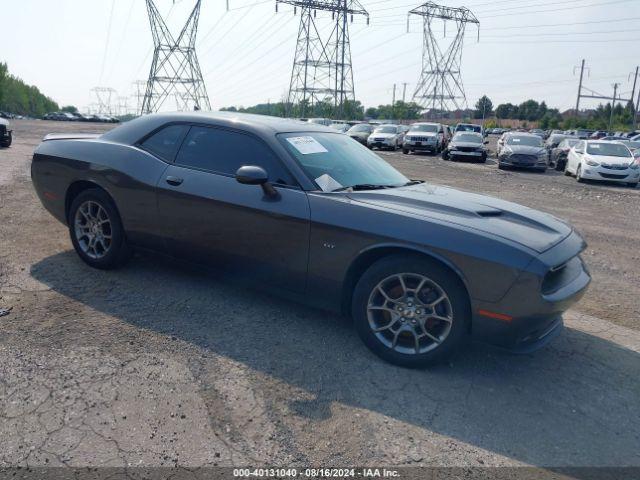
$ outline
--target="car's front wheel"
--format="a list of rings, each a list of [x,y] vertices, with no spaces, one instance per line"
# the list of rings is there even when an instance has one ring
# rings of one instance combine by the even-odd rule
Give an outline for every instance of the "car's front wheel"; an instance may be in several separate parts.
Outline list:
[[[466,290],[458,277],[440,264],[427,258],[410,255],[395,255],[378,260],[362,276],[355,288],[352,304],[352,314],[358,334],[369,349],[384,360],[397,365],[407,367],[423,367],[447,359],[463,342],[466,336],[470,310]]]
[[[109,270],[120,266],[130,257],[130,250],[117,208],[107,193],[99,189],[90,189],[79,194],[73,201],[70,208],[68,219],[70,235],[74,248],[82,260],[89,265],[95,268]]]

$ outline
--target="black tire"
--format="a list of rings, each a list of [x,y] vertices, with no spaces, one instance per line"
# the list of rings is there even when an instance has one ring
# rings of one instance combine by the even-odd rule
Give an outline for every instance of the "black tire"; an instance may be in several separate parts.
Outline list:
[[[131,249],[127,243],[126,236],[120,217],[118,210],[110,196],[105,191],[96,188],[83,191],[73,200],[69,209],[68,218],[69,231],[72,243],[77,253],[84,262],[94,268],[105,270],[115,269],[123,265],[131,257]],[[109,226],[108,231],[111,236],[111,242],[105,254],[98,258],[94,258],[84,251],[80,244],[80,240],[76,231],[75,219],[79,208],[87,202],[91,202],[101,207],[106,212],[109,222]]]
[[[404,149],[403,148],[402,153],[406,155],[409,154],[409,150],[408,149]]]
[[[440,263],[425,257],[409,254],[399,254],[386,257],[376,262],[366,270],[355,287],[352,302],[352,316],[356,330],[366,346],[379,357],[393,364],[404,367],[415,368],[423,367],[441,362],[449,358],[465,342],[469,329],[469,321],[471,317],[468,294],[461,280],[454,274]],[[369,320],[367,307],[371,296],[380,282],[387,278],[400,273],[415,274],[427,277],[436,284],[448,296],[450,310],[449,315],[452,319],[448,333],[439,344],[431,342],[431,350],[420,353],[403,353],[384,344],[373,330]],[[441,328],[446,328],[448,322],[439,324]],[[438,334],[433,330],[434,335]]]
[[[480,161],[482,163],[486,163],[487,159],[487,155],[486,153],[482,155]]]
[[[449,156],[447,151],[445,149],[442,153],[441,158],[446,161],[450,160],[449,159]]]
[[[504,165],[500,163],[498,163],[498,168],[501,170],[507,170],[507,167]]]
[[[558,160],[557,160],[555,164],[555,170],[558,171],[563,171],[564,169],[564,164]]]

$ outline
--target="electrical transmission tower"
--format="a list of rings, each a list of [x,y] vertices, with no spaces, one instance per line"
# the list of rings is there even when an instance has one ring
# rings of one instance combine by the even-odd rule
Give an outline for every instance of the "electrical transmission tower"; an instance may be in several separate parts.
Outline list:
[[[117,93],[115,89],[106,87],[94,87],[91,91],[94,95],[96,100],[95,105],[96,113],[100,115],[114,115],[117,106],[114,106],[114,102],[116,99]]]
[[[423,31],[424,29],[422,71],[412,100],[425,109],[430,109],[434,113],[439,111],[441,115],[446,112],[465,109],[467,102],[461,76],[462,49],[466,27],[469,23],[476,24],[478,28],[478,36],[480,21],[465,7],[453,8],[438,5],[432,2],[428,2],[410,11],[407,23],[408,28],[411,15],[417,15],[423,17]],[[434,23],[438,20],[443,20],[446,37],[446,21],[453,21],[455,26],[455,35],[447,48],[443,50],[433,30]]]
[[[295,13],[299,7],[301,11],[300,25],[287,102],[287,115],[304,117],[313,112],[316,105],[324,105],[323,115],[335,118],[344,116],[349,102],[355,102],[355,95],[349,35],[349,18],[352,22],[355,15],[364,15],[369,23],[369,14],[357,0],[276,0],[276,12],[280,3],[292,5]],[[333,24],[330,34],[321,34],[317,20],[317,11],[331,12]]]
[[[196,0],[195,6],[177,39],[173,37],[153,0],[146,0],[147,7],[154,44],[154,54],[151,69],[141,110],[142,114],[157,112],[168,98],[177,93],[182,98],[187,98],[191,110],[196,109],[210,110],[211,107],[196,54],[195,48],[201,5],[201,0]]]

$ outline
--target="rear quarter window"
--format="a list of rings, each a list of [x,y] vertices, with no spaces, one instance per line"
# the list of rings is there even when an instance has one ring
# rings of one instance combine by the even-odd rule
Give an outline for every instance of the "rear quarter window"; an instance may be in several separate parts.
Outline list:
[[[140,144],[142,148],[163,160],[169,162],[173,162],[183,139],[189,129],[188,125],[170,125],[161,129],[149,137]]]

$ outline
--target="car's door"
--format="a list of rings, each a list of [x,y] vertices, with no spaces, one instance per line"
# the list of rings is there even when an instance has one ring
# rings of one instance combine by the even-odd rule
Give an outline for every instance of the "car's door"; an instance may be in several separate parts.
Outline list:
[[[296,181],[277,156],[263,141],[252,135],[240,131],[193,125],[185,138],[173,164],[169,166],[158,186],[158,200],[159,216],[165,227],[165,236],[169,249],[174,256],[223,268],[259,284],[263,283],[299,292],[303,291],[306,285],[310,221],[309,203],[305,192],[300,189]],[[261,186],[239,184],[235,178],[235,173],[242,165],[260,166],[266,170],[277,192],[276,196],[267,195]]]

